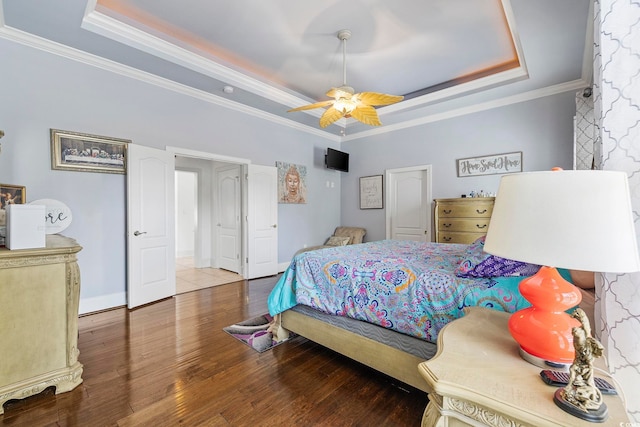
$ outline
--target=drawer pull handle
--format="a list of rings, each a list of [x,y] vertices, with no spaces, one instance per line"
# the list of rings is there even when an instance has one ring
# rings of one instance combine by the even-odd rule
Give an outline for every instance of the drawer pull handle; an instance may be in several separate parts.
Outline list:
[[[480,229],[483,229],[487,227],[487,225],[485,224],[479,225],[481,224],[476,224],[476,227]]]
[[[449,242],[447,241],[451,241],[451,237],[445,236],[444,235],[443,240]]]
[[[479,214],[483,214],[487,212],[487,209],[482,210],[476,209],[476,212]]]
[[[452,213],[452,210],[448,209],[450,210],[445,209],[442,211],[446,214],[448,214]]]
[[[444,227],[446,228],[451,227],[452,224],[443,224],[443,228]]]

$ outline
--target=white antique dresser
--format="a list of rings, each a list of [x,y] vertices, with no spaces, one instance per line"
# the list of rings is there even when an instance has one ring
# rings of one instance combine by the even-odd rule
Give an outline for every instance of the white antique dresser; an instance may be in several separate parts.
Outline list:
[[[11,399],[21,399],[38,393],[51,386],[56,387],[56,394],[71,390],[81,383],[83,367],[78,361],[78,315],[80,276],[76,255],[82,249],[75,240],[59,235],[48,235],[45,248],[15,250],[0,248],[0,405]],[[0,406],[0,415],[5,410]]]

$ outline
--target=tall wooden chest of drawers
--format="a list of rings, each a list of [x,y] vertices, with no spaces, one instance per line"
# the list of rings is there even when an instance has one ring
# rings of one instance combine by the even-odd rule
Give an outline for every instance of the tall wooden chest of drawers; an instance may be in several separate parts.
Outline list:
[[[487,233],[495,198],[491,197],[483,197],[481,198],[461,198],[439,199],[435,199],[435,220],[436,236],[435,241],[439,243],[460,243],[469,244]]]

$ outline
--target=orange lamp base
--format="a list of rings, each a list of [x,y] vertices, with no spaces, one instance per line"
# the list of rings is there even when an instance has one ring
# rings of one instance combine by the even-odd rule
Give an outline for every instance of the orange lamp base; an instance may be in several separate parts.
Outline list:
[[[519,285],[519,289],[524,298],[531,302],[532,306],[514,313],[510,318],[508,323],[509,331],[524,352],[543,360],[558,364],[570,364],[574,361],[575,351],[573,345],[572,327],[580,327],[580,322],[565,312],[581,302],[581,294],[578,288],[564,279],[555,268],[543,266],[536,275],[523,280]]]

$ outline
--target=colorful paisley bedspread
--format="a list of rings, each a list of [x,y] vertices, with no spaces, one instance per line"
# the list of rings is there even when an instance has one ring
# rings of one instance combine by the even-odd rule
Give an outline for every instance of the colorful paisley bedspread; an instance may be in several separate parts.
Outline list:
[[[467,245],[426,243],[409,241],[384,240],[374,242],[330,248],[302,253],[294,257],[290,265],[278,282],[269,297],[269,311],[273,315],[286,310],[297,304],[303,304],[333,315],[345,316],[375,324],[403,333],[435,342],[439,331],[450,321],[463,316],[463,308],[469,306],[482,306],[508,312],[513,312],[530,305],[518,292],[517,285],[522,278],[458,278],[453,272],[464,258]]]

